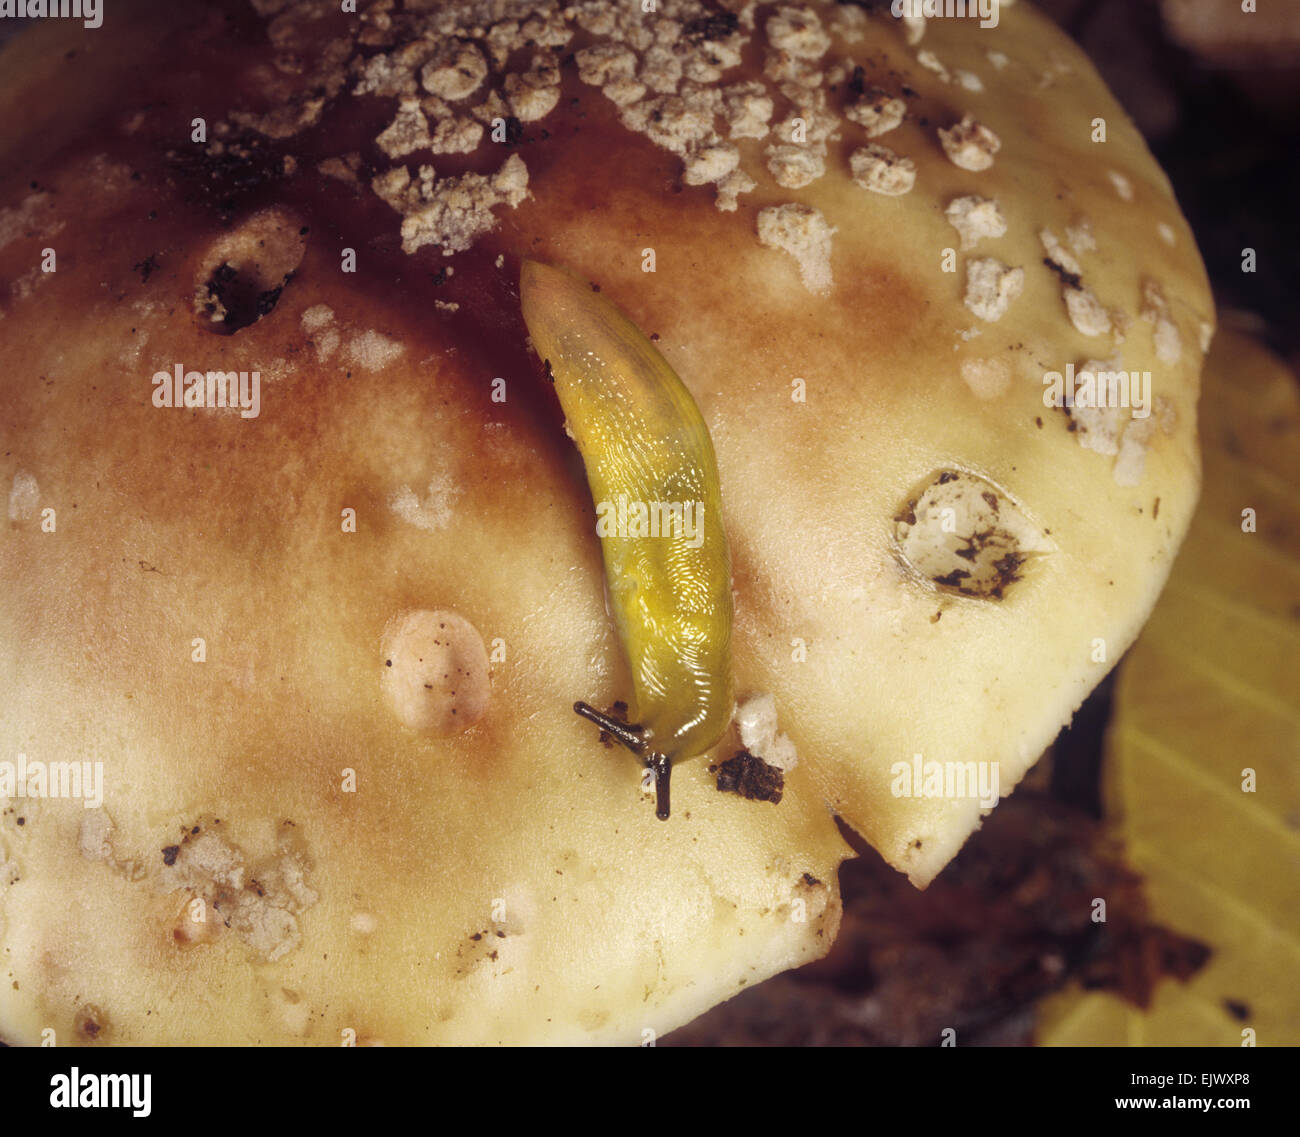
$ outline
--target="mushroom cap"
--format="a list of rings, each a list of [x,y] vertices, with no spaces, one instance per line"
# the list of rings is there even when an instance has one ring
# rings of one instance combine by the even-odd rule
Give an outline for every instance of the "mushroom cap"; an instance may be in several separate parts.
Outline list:
[[[998,27],[931,19],[919,44],[898,21],[831,4],[738,9],[736,21],[665,3],[654,25],[620,24],[613,4],[583,8],[585,27],[541,4],[520,5],[513,50],[460,105],[418,86],[425,58],[401,45],[425,14],[307,19],[312,6],[260,0],[265,44],[212,14],[142,2],[83,40],[68,26],[41,27],[4,50],[0,116],[19,125],[0,166],[0,277],[11,282],[0,322],[0,484],[11,487],[0,565],[0,761],[89,763],[102,772],[102,801],[17,795],[0,804],[0,1039],[89,1042],[646,1042],[760,979],[824,953],[838,926],[837,865],[848,854],[835,814],[923,888],[980,824],[979,796],[902,792],[915,762],[988,763],[1005,795],[1134,638],[1161,588],[1198,494],[1195,396],[1213,311],[1200,258],[1164,176],[1081,52],[1028,6],[1003,7]],[[571,704],[626,699],[631,685],[603,595],[600,552],[582,469],[524,333],[516,293],[519,255],[563,265],[595,282],[649,335],[697,398],[716,449],[734,568],[736,691],[770,695],[796,754],[778,804],[719,793],[711,767],[739,749],[736,739],[674,771],[672,820],[660,823],[629,754],[603,748]],[[1096,360],[1150,377],[1148,415],[1045,406],[1043,375]],[[257,410],[164,405],[186,372],[259,374]],[[843,114],[860,85],[905,100],[902,124]],[[676,52],[686,74],[674,87],[720,111],[709,135],[694,102],[662,103]],[[428,151],[472,134],[476,99],[485,128],[472,151]],[[208,142],[191,142],[190,105],[208,108]],[[69,42],[86,56],[46,94]],[[560,97],[548,104],[545,50],[558,56]],[[456,633],[426,656],[440,614]],[[197,42],[201,64],[175,64]]]

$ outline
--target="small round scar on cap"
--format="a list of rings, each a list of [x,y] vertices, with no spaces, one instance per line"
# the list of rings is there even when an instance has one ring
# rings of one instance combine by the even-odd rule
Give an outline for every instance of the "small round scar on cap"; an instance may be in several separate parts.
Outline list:
[[[469,728],[485,714],[490,698],[489,660],[481,634],[473,624],[454,611],[421,609],[402,612],[391,618],[382,635],[381,648],[383,663],[381,681],[389,707],[404,726],[439,737],[453,736]]]

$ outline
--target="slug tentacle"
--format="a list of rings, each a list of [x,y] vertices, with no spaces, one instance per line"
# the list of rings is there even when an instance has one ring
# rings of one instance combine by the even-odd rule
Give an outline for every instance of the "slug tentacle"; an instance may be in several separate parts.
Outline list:
[[[584,702],[579,701],[574,704],[575,712],[599,726],[619,742],[642,758],[646,766],[653,774],[656,793],[656,812],[660,820],[667,820],[670,815],[670,787],[671,761],[664,755],[650,750],[639,733],[640,727],[623,723],[597,710]]]
[[[730,663],[732,607],[729,552],[723,522],[716,459],[705,422],[691,394],[651,342],[622,312],[585,282],[562,270],[525,260],[521,275],[522,312],[536,351],[547,364],[571,434],[581,452],[595,505],[611,605],[633,680],[637,734],[611,729],[609,718],[580,703],[575,708],[643,757],[656,774],[660,816],[667,817],[670,762],[699,755],[716,743],[731,717],[733,691]]]

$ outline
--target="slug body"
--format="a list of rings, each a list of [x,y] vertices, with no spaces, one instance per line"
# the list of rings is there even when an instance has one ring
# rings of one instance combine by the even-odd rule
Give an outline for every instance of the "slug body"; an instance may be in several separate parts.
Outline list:
[[[634,746],[626,732],[612,732],[660,773],[650,758],[665,759],[659,816],[667,816],[667,764],[703,753],[721,738],[733,710],[730,646],[733,615],[729,550],[723,523],[716,459],[707,429],[693,397],[650,341],[625,315],[584,281],[556,268],[525,260],[521,276],[521,307],[536,352],[546,361],[571,434],[581,454],[597,514],[610,600],[634,684],[633,729],[642,746]],[[611,729],[604,716],[581,703],[579,712]]]

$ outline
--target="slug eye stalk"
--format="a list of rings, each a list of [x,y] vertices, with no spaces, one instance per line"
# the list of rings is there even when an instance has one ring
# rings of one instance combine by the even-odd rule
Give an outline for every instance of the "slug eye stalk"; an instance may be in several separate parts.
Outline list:
[[[651,750],[640,734],[641,726],[621,722],[597,710],[585,702],[579,701],[574,704],[574,711],[595,724],[643,760],[645,766],[653,772],[656,792],[656,816],[661,820],[668,821],[670,814],[670,788],[671,762],[667,756]]]

